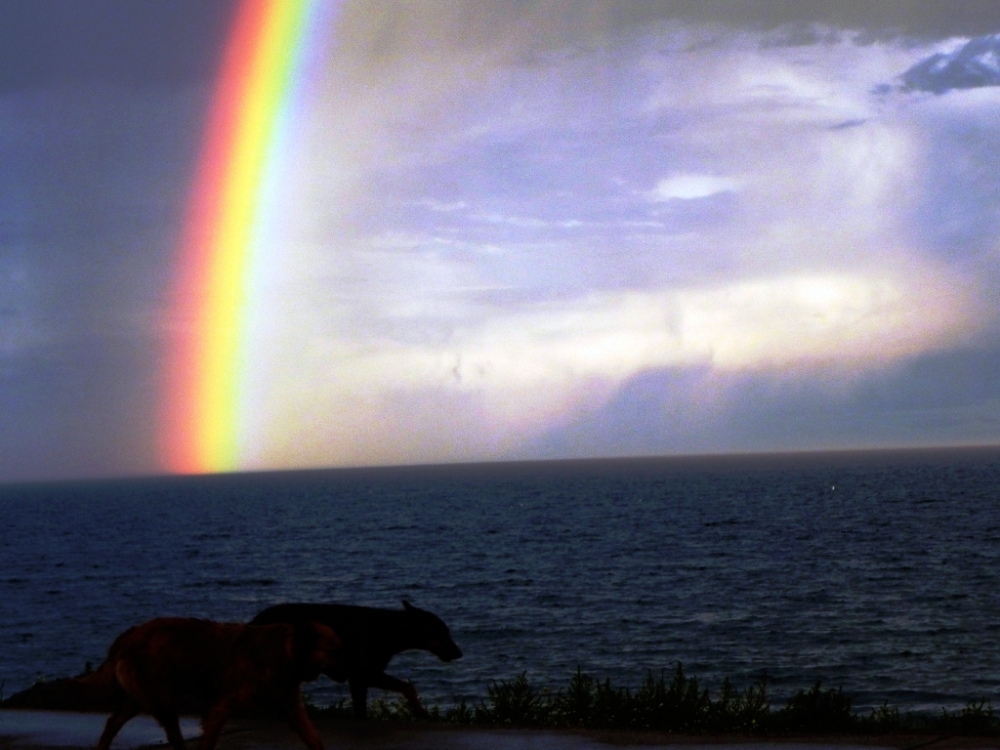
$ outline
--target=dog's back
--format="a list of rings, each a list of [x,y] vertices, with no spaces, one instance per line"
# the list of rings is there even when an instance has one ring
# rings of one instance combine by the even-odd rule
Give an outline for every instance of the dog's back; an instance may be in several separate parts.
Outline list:
[[[304,681],[315,679],[321,670],[339,663],[340,640],[330,633],[331,642],[324,642],[321,635],[309,634],[308,623],[259,626],[216,622],[192,618],[158,618],[132,629],[116,639],[109,652],[108,661],[112,663],[117,681],[124,690],[146,708],[161,706],[184,711],[205,711],[223,696],[232,696],[242,702],[250,701],[259,694],[288,693]]]
[[[340,604],[287,603],[272,606],[262,611],[252,620],[251,624],[318,622],[330,627],[341,638],[348,663],[362,659],[383,670],[393,655],[409,649],[427,650],[446,662],[462,657],[462,653],[451,637],[449,629],[442,620],[432,613],[404,602],[404,608],[399,610]]]
[[[238,624],[220,623],[191,618],[160,618],[145,623],[122,634],[111,646],[108,657],[119,685],[147,710],[162,707],[185,712],[207,710],[222,692],[226,672],[230,670],[237,650],[235,646],[244,627]],[[260,654],[262,660],[268,655]]]

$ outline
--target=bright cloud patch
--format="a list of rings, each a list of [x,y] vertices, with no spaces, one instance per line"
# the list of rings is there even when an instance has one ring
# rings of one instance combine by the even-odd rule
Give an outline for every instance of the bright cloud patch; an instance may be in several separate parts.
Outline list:
[[[600,295],[575,303],[546,305],[512,316],[495,319],[453,346],[455,386],[463,390],[521,388],[528,390],[565,381],[597,379],[621,380],[648,368],[708,364],[717,369],[763,369],[793,366],[821,366],[836,362],[851,368],[876,367],[889,360],[942,345],[966,323],[961,312],[963,300],[949,286],[932,277],[914,278],[842,273],[816,274],[746,280],[714,287],[655,292],[625,292]]]
[[[885,362],[943,346],[969,323],[963,311],[966,301],[942,280],[932,276],[902,277],[842,273],[804,275],[740,282],[723,288],[682,293],[686,349],[708,352],[713,366],[720,369],[745,369],[835,366],[852,370],[883,366]]]
[[[863,372],[915,353],[941,348],[966,331],[965,300],[948,284],[932,275],[816,274],[747,280],[708,288],[599,294],[576,302],[543,304],[513,314],[497,316],[460,333],[444,346],[423,346],[386,342],[377,346],[332,342],[300,346],[295,361],[307,376],[270,388],[277,418],[269,431],[276,436],[300,432],[303,424],[313,424],[313,438],[265,445],[255,459],[265,466],[278,460],[305,463],[334,460],[345,463],[469,460],[502,455],[525,438],[571,417],[576,411],[602,406],[632,375],[653,369],[698,367],[721,373],[744,370],[817,372],[832,367],[846,374]],[[322,437],[316,433],[318,415],[324,415]]]
[[[660,180],[651,194],[651,199],[659,201],[665,201],[677,199],[686,200],[705,198],[724,192],[732,192],[739,189],[739,181],[733,178],[694,174],[681,174]]]

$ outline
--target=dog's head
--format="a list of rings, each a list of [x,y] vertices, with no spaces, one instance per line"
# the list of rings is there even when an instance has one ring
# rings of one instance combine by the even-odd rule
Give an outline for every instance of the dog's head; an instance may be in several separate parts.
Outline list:
[[[462,651],[452,639],[448,628],[442,620],[431,612],[418,608],[403,600],[403,608],[408,614],[411,622],[410,626],[419,643],[419,647],[428,650],[444,662],[448,662],[462,657]]]

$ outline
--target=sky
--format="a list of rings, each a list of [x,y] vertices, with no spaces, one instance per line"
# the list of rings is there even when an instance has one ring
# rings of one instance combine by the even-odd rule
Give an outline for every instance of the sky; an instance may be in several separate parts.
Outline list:
[[[238,428],[240,470],[618,456],[1000,443],[1000,96],[1000,5],[993,0],[846,2],[419,1],[345,2],[324,15],[296,102],[269,208],[265,247],[250,276]],[[214,80],[235,6],[228,1],[0,0],[0,482],[155,474],[165,470],[157,439],[166,341],[181,321],[171,320],[168,296]]]

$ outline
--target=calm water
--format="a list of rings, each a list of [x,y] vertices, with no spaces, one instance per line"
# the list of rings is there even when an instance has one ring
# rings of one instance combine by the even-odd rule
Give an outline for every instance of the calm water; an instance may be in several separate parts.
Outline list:
[[[562,687],[577,667],[620,685],[637,685],[648,670],[672,669],[678,661],[714,693],[726,675],[743,688],[766,670],[775,702],[819,679],[854,695],[859,706],[886,701],[903,708],[954,707],[974,698],[1000,699],[1000,450],[981,451],[582,462],[317,472],[0,487],[0,675],[5,696],[29,686],[39,676],[63,676],[99,662],[119,631],[154,616],[185,615],[244,621],[269,604],[287,600],[334,601],[393,607],[403,598],[442,615],[467,656],[447,666],[421,651],[397,657],[389,671],[414,680],[429,704],[483,696],[490,679],[511,679],[524,670],[536,683]],[[325,679],[312,689],[319,703],[347,697],[347,691]]]

